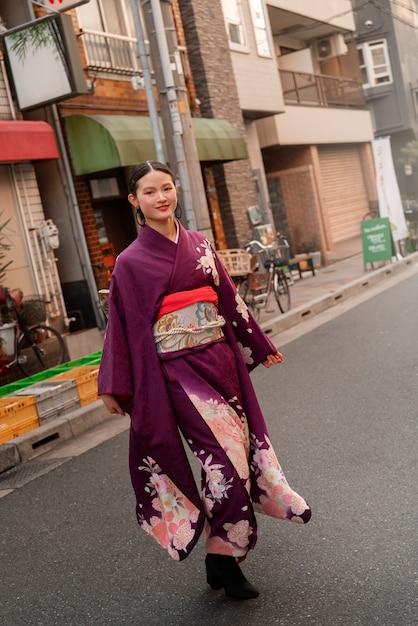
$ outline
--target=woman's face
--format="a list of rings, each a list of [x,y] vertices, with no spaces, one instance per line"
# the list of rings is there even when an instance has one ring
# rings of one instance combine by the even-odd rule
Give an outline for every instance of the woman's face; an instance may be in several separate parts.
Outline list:
[[[158,225],[167,220],[172,218],[177,205],[177,191],[170,175],[164,172],[156,170],[151,170],[138,181],[135,194],[129,194],[128,199],[136,208],[140,208],[145,218],[148,225],[153,226],[153,224]]]

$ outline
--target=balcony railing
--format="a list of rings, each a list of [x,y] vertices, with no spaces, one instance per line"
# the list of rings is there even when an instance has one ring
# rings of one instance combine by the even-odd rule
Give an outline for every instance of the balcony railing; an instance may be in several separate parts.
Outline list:
[[[361,82],[355,80],[339,77],[288,71],[289,70],[279,70],[285,104],[291,105],[295,104],[328,107],[343,107],[366,108],[366,103]]]
[[[96,71],[130,75],[134,72],[138,72],[140,68],[137,50],[137,42],[135,38],[86,29],[80,31],[84,47],[87,64],[86,69]]]

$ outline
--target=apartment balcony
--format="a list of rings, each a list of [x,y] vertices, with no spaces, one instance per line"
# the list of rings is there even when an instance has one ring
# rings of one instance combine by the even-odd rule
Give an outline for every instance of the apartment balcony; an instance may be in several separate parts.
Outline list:
[[[83,42],[86,60],[86,69],[95,72],[102,72],[132,76],[134,72],[140,72],[140,67],[138,57],[137,39],[126,36],[118,35],[87,29],[83,29],[79,32]]]
[[[299,145],[349,143],[363,143],[374,139],[371,116],[366,104],[361,84],[357,81],[345,78],[284,70],[279,70],[284,102],[284,114],[271,116],[257,122],[257,130],[261,149],[281,145]]]
[[[345,107],[366,108],[366,102],[364,96],[362,85],[359,81],[340,77],[289,71],[287,70],[279,70],[282,87],[284,102],[289,105],[296,105],[330,107]]]
[[[291,36],[307,41],[320,37],[324,37],[334,32],[350,33],[355,31],[355,22],[352,10],[351,0],[320,0],[307,2],[306,0],[266,0],[266,4],[270,23],[273,35]]]

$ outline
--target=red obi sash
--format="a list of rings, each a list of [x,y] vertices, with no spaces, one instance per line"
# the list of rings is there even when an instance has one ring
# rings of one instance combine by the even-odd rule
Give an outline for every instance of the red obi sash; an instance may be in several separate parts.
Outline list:
[[[217,294],[211,286],[205,286],[193,290],[177,292],[166,296],[163,299],[157,317],[158,321],[162,316],[195,303],[198,302],[209,302],[215,304],[216,307],[218,303],[218,298]]]

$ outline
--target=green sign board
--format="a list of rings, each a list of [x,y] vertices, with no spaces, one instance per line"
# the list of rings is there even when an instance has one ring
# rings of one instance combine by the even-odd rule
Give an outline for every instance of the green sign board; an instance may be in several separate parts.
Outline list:
[[[379,218],[368,220],[364,220],[361,224],[362,241],[364,262],[365,268],[367,263],[372,263],[378,261],[391,260],[394,253],[394,247],[389,218]]]

